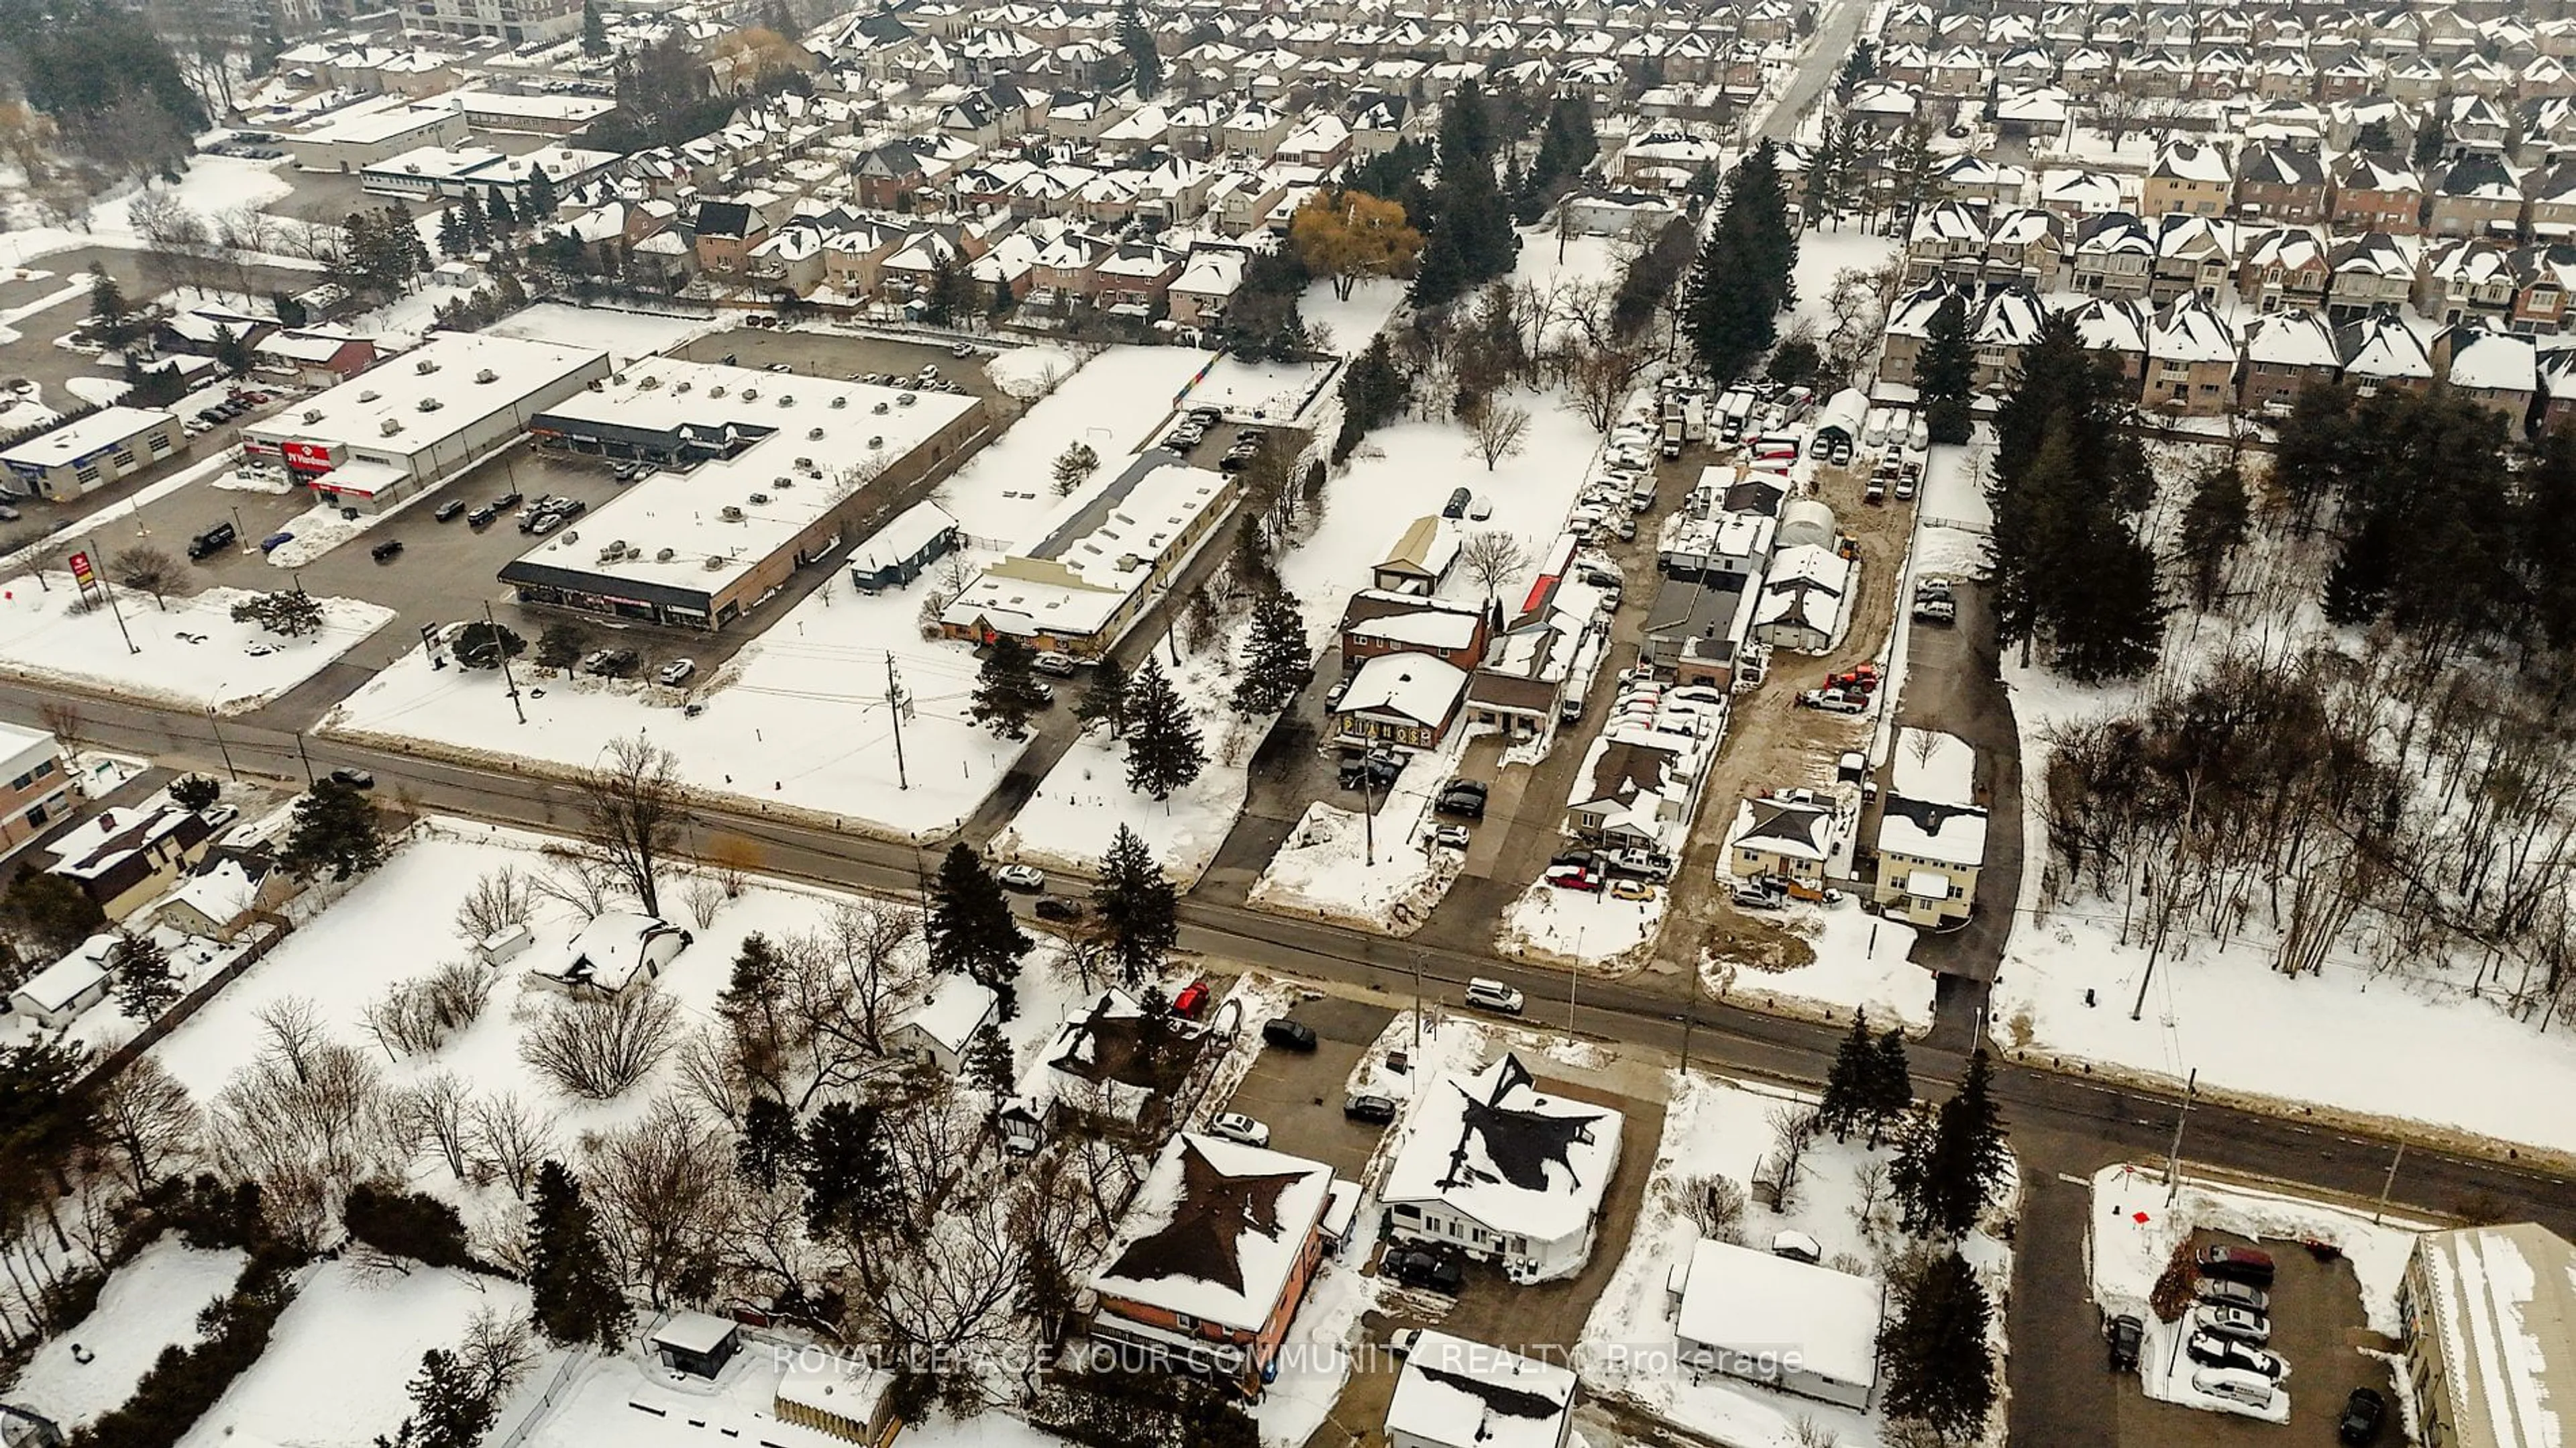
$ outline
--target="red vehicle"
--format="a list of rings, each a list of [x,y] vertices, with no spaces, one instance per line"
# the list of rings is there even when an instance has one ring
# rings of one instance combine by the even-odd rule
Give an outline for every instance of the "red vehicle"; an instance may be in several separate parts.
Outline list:
[[[1173,998],[1172,1008],[1175,1013],[1185,1018],[1195,1019],[1203,1010],[1209,998],[1209,990],[1205,982],[1195,980],[1186,986]]]
[[[1873,692],[1880,682],[1874,671],[1864,668],[1846,672],[1829,674],[1824,687],[1863,693]]]
[[[1585,867],[1579,866],[1562,866],[1551,869],[1546,876],[1546,883],[1556,887],[1598,893],[1606,887],[1605,877]]]

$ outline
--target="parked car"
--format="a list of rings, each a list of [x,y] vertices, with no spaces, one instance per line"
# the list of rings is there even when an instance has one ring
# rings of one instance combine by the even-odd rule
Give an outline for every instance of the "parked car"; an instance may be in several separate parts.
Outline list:
[[[1207,1133],[1221,1139],[1252,1147],[1267,1147],[1270,1140],[1270,1132],[1266,1125],[1243,1113],[1225,1112],[1211,1118]]]
[[[1863,695],[1839,689],[1815,689],[1801,692],[1797,697],[1797,703],[1802,706],[1834,713],[1857,714],[1865,712],[1868,707],[1868,699]]]
[[[582,672],[598,677],[622,677],[633,670],[640,661],[640,657],[631,649],[602,649],[593,651],[582,659],[580,666]]]
[[[1955,602],[1947,598],[1918,599],[1911,610],[1913,619],[1929,624],[1946,625],[1955,624],[1956,618]]]
[[[2195,1260],[2201,1275],[2225,1278],[2268,1289],[2274,1279],[2275,1265],[2270,1255],[2256,1248],[2222,1244],[2211,1244],[2203,1248]]]
[[[1355,1094],[1346,1098],[1344,1112],[1347,1119],[1372,1124],[1391,1124],[1398,1114],[1396,1102],[1386,1097],[1372,1094]]]
[[[1036,654],[1031,663],[1034,672],[1057,677],[1072,677],[1076,672],[1077,665],[1069,655],[1053,651],[1043,651]]]
[[[461,499],[451,499],[440,506],[433,515],[435,521],[442,524],[450,522],[463,515],[467,510],[467,504]]]
[[[2204,1367],[2194,1373],[2191,1380],[2193,1388],[2204,1395],[2258,1409],[2269,1408],[2279,1389],[2271,1380],[2258,1373],[2236,1368]]]
[[[385,563],[400,555],[405,548],[401,539],[387,539],[374,544],[370,550],[370,557],[379,564]]]
[[[210,831],[219,831],[239,819],[239,810],[231,804],[218,803],[201,812],[201,817]]]
[[[273,553],[276,549],[293,540],[295,535],[290,531],[281,531],[271,534],[261,540],[260,547],[263,554]]]
[[[2338,1419],[2337,1428],[2338,1442],[2347,1445],[2368,1445],[2378,1437],[2387,1414],[2387,1400],[2378,1392],[2366,1386],[2351,1391]]]
[[[2259,1346],[2269,1340],[2269,1321],[2264,1315],[2239,1308],[2204,1304],[2193,1311],[2190,1321],[2196,1331]]]
[[[656,672],[656,680],[665,686],[678,687],[694,676],[697,668],[693,660],[683,658],[670,661]]]
[[[1886,501],[1887,489],[1886,481],[1882,477],[1874,476],[1864,484],[1864,503],[1874,505],[1880,505]]]
[[[1464,1270],[1455,1256],[1421,1248],[1395,1246],[1390,1248],[1382,1266],[1383,1273],[1405,1285],[1456,1296],[1464,1289]]]
[[[1174,1013],[1188,1019],[1196,1019],[1204,1009],[1210,997],[1209,988],[1203,980],[1193,980],[1173,997],[1171,1004]]]
[[[344,766],[331,769],[326,777],[333,781],[360,790],[371,790],[376,783],[372,773],[362,768]]]
[[[514,488],[492,499],[489,505],[496,515],[511,508],[519,506],[523,500],[523,494]]]
[[[1456,487],[1444,505],[1441,514],[1442,518],[1454,520],[1462,518],[1472,500],[1472,491],[1465,487]]]
[[[1651,901],[1655,894],[1652,886],[1636,879],[1621,878],[1611,881],[1610,893],[1614,898],[1635,902]]]
[[[1317,1048],[1317,1036],[1311,1026],[1287,1017],[1277,1017],[1265,1022],[1262,1032],[1264,1041],[1270,1045],[1301,1052],[1311,1052]]]
[[[1486,795],[1481,791],[1470,791],[1453,787],[1442,792],[1435,802],[1435,812],[1456,815],[1480,821],[1485,811]]]
[[[2195,1293],[2200,1301],[2236,1307],[2259,1313],[2267,1313],[2270,1305],[2268,1292],[2245,1283],[2225,1279],[2203,1278],[2196,1283]]]
[[[1075,902],[1051,896],[1043,896],[1035,902],[1034,912],[1040,920],[1062,923],[1072,922],[1081,919],[1085,912],[1082,906]]]
[[[1586,867],[1553,867],[1545,874],[1545,882],[1554,887],[1599,894],[1605,887],[1605,877]]]
[[[2112,1317],[2105,1325],[2104,1334],[2107,1347],[2108,1369],[2115,1372],[2128,1372],[2137,1370],[2143,1339],[2143,1325],[2140,1319],[2132,1315],[2123,1314]]]
[[[2288,1365],[2270,1351],[2195,1330],[2185,1340],[2185,1351],[2195,1362],[2208,1366],[2234,1368],[2257,1373],[2276,1381],[2289,1375]]]
[[[1034,866],[1021,863],[1004,864],[995,871],[997,882],[1007,889],[1031,893],[1043,892],[1046,887],[1046,878],[1042,870]]]
[[[1470,831],[1464,825],[1445,824],[1435,827],[1435,845],[1464,851],[1469,848],[1471,841]]]
[[[465,516],[470,528],[479,531],[489,526],[496,521],[502,510],[498,505],[487,503],[472,510]]]
[[[1397,1331],[1391,1335],[1388,1346],[1390,1354],[1399,1360],[1407,1358],[1418,1343],[1422,1334],[1422,1329],[1406,1328]]]
[[[1754,910],[1777,910],[1785,907],[1786,893],[1768,880],[1748,880],[1733,887],[1730,897],[1736,908]]]

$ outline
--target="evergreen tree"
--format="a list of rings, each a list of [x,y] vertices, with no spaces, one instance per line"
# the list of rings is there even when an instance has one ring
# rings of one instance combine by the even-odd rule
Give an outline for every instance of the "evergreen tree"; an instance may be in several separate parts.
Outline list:
[[[90,274],[89,309],[90,332],[102,346],[112,349],[121,348],[134,339],[136,329],[131,309],[120,286],[101,264],[93,263]]]
[[[2072,680],[2089,683],[2140,675],[2156,660],[2170,606],[2163,601],[2154,551],[2128,520],[2096,510],[2067,570],[2082,581],[2064,587],[2056,634],[2055,666]]]
[[[2543,642],[2562,651],[2576,645],[2576,424],[2563,423],[2545,433],[2536,446],[2534,463],[2528,475],[2528,497],[2520,513],[2519,549],[2529,581],[2532,618]]]
[[[188,810],[201,813],[215,804],[220,797],[222,785],[211,776],[194,774],[181,777],[169,787],[173,801]]]
[[[1971,1268],[1956,1251],[1944,1251],[1901,1280],[1894,1309],[1880,1327],[1879,1355],[1888,1372],[1883,1408],[1889,1419],[1922,1421],[1947,1442],[1972,1442],[1979,1436],[1995,1401],[1994,1366],[1987,1336],[1991,1323],[1991,1303]]]
[[[1938,444],[1965,444],[1971,435],[1974,356],[1968,333],[1968,316],[1964,295],[1955,289],[1939,304],[1930,320],[1917,371],[1917,388],[1931,442]]]
[[[2292,525],[2303,534],[2312,528],[2323,503],[2339,499],[2349,475],[2349,463],[2355,440],[2355,398],[2346,384],[2310,382],[2294,396],[2290,414],[2278,424],[2269,486],[2287,504]]]
[[[833,1100],[820,1107],[808,1124],[798,1177],[806,1192],[805,1215],[809,1231],[817,1238],[855,1241],[890,1208],[895,1187],[878,1113],[874,1107],[845,1100]]]
[[[1936,1233],[1955,1239],[1971,1230],[2010,1164],[2000,1114],[1991,1096],[1991,1064],[1982,1046],[1972,1053],[1966,1074],[1957,1092],[1934,1112],[1921,1114],[1905,1135],[1891,1176],[1902,1208],[1904,1230],[1912,1234]]]
[[[1914,1106],[1914,1094],[1904,1037],[1900,1029],[1891,1028],[1880,1036],[1867,1077],[1869,1144],[1875,1149],[1886,1132],[1902,1122]]]
[[[485,212],[491,229],[497,237],[506,237],[516,226],[519,219],[506,189],[494,188]]]
[[[1370,431],[1399,417],[1409,397],[1409,382],[1394,361],[1387,336],[1382,332],[1372,337],[1365,350],[1346,368],[1339,388],[1344,415],[1333,448],[1333,462],[1345,461]]]
[[[406,1387],[413,1408],[393,1437],[377,1436],[377,1448],[475,1448],[492,1425],[498,1409],[478,1374],[457,1355],[438,1347],[424,1352],[419,1369]]]
[[[2374,118],[2361,126],[2356,132],[2353,150],[2371,153],[2386,153],[2395,150],[2392,128],[2386,118]]]
[[[72,878],[22,863],[1,900],[12,937],[49,959],[61,957],[88,939],[106,921],[100,907]]]
[[[440,254],[449,259],[463,258],[472,248],[461,213],[455,205],[451,204],[441,209],[438,227],[438,243]]]
[[[2246,538],[2250,524],[2250,501],[2238,459],[2232,455],[2199,472],[2181,520],[2178,552],[2189,578],[2196,606],[2207,611],[2215,597],[2226,564]]]
[[[1426,207],[1405,199],[1405,210],[1427,234],[1411,294],[1415,306],[1427,308],[1445,304],[1512,268],[1520,241],[1512,226],[1510,203],[1495,181],[1497,126],[1491,103],[1472,77],[1443,102],[1438,148],[1440,179]]]
[[[1777,337],[1777,314],[1795,300],[1791,278],[1797,255],[1797,237],[1789,226],[1773,148],[1767,141],[1744,160],[1728,184],[1724,208],[1710,231],[1687,285],[1682,315],[1685,329],[1701,366],[1723,381],[1731,381],[1746,374]]]
[[[292,828],[279,862],[299,879],[312,880],[328,869],[332,881],[344,881],[377,867],[386,855],[372,805],[365,794],[354,786],[326,776],[294,807]]]
[[[975,1034],[964,1063],[964,1081],[968,1086],[985,1092],[998,1100],[1010,1094],[1015,1084],[1014,1066],[1009,1044],[989,1020]]]
[[[1100,465],[1098,454],[1086,443],[1074,441],[1056,459],[1053,469],[1055,491],[1058,496],[1068,496],[1075,491],[1097,471]]]
[[[464,231],[473,247],[488,247],[492,239],[492,229],[488,213],[482,201],[480,189],[469,189],[464,196],[462,206]]]
[[[1146,24],[1138,0],[1123,0],[1118,26],[1118,43],[1130,60],[1130,84],[1140,100],[1149,100],[1161,91],[1163,77],[1161,60],[1151,31]]]
[[[2441,107],[2437,105],[2428,110],[2415,136],[2411,157],[2413,167],[2419,171],[2431,169],[2440,161],[2446,144],[2446,118]]]
[[[980,856],[961,842],[946,854],[932,889],[932,908],[925,928],[932,968],[965,974],[1003,995],[1005,1007],[1011,1006],[1020,960],[1034,945],[1012,916],[1004,893]]]
[[[943,249],[935,259],[927,288],[923,295],[923,320],[933,326],[951,326],[956,320],[960,273],[954,258]]]
[[[106,960],[121,1013],[131,1020],[152,1021],[182,994],[167,952],[151,937],[120,933]]]
[[[736,1172],[745,1182],[765,1191],[771,1190],[799,1164],[804,1144],[793,1110],[781,1101],[764,1094],[754,1094],[745,1108],[736,1143]]]
[[[554,182],[542,165],[532,167],[521,215],[523,221],[541,225],[553,221],[560,204],[560,199]]]
[[[584,0],[582,13],[581,44],[584,54],[593,58],[605,56],[611,51],[611,42],[607,32],[600,0]]]
[[[1130,790],[1147,793],[1157,800],[1167,800],[1172,792],[1194,781],[1206,761],[1199,728],[1155,661],[1150,658],[1136,676],[1129,698],[1128,781]]]
[[[1865,1010],[1856,1009],[1852,1024],[1829,1069],[1817,1114],[1818,1127],[1833,1131],[1838,1141],[1848,1138],[1850,1130],[1875,1116],[1876,1103],[1872,1095],[1873,1075],[1877,1067],[1876,1046],[1868,1027]]]
[[[1231,701],[1237,714],[1254,715],[1276,713],[1293,701],[1310,673],[1311,664],[1305,624],[1297,600],[1284,591],[1271,591],[1256,599],[1242,667]]]
[[[1899,139],[1886,162],[1888,179],[1887,196],[1898,234],[1909,234],[1918,212],[1938,195],[1940,156],[1933,150],[1929,129],[1922,125],[1910,126]]]
[[[1102,862],[1099,880],[1092,893],[1093,904],[1108,934],[1107,945],[1123,981],[1134,987],[1157,973],[1177,940],[1177,891],[1135,831],[1121,824]]]
[[[1123,737],[1129,719],[1128,706],[1131,684],[1127,669],[1113,656],[1104,654],[1092,668],[1084,690],[1076,705],[1076,716],[1086,726],[1096,722],[1106,722],[1113,740]]]
[[[611,1353],[621,1350],[630,1315],[609,1260],[594,1211],[585,1200],[579,1180],[559,1161],[549,1158],[540,1167],[533,1197],[528,1244],[528,1281],[533,1295],[532,1312],[539,1329],[552,1341],[567,1346],[589,1343]]]
[[[970,705],[970,717],[989,728],[997,738],[1025,739],[1028,718],[1046,706],[1048,696],[1034,673],[1030,651],[1016,639],[1003,635],[987,647]]]

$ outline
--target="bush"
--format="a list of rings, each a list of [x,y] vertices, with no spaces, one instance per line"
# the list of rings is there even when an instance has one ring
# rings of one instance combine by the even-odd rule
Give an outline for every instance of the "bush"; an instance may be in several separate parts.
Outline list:
[[[203,1338],[192,1347],[166,1347],[127,1402],[74,1432],[68,1440],[72,1448],[170,1448],[218,1401],[234,1380],[262,1356],[277,1318],[295,1296],[285,1274],[291,1263],[262,1252],[246,1265],[230,1294],[207,1307],[198,1319]]]
[[[467,1267],[473,1265],[461,1219],[455,1208],[430,1196],[362,1183],[351,1188],[343,1205],[343,1222],[352,1238],[391,1256],[409,1258],[431,1267]]]
[[[164,1220],[179,1233],[184,1244],[201,1251],[251,1247],[264,1237],[261,1189],[253,1180],[227,1186],[210,1174],[201,1174],[184,1191],[176,1191],[163,1211]]]
[[[426,977],[397,983],[366,1009],[365,1020],[372,1035],[393,1056],[421,1055],[437,1050],[451,1033],[475,1020],[487,1004],[496,980],[493,972],[474,961],[450,961]]]
[[[527,1032],[520,1045],[521,1059],[565,1094],[592,1099],[611,1099],[631,1087],[663,1059],[675,1042],[679,1011],[676,1001],[649,985],[642,985],[609,997],[576,999],[555,1007]]]
[[[41,1319],[50,1331],[61,1332],[81,1322],[94,1309],[109,1275],[105,1268],[96,1266],[75,1266],[42,1288],[38,1305]]]

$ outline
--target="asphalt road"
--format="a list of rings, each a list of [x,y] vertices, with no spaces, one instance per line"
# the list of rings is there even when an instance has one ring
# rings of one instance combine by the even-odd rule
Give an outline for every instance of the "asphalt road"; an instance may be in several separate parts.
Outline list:
[[[1781,99],[1765,117],[1756,133],[1759,138],[1780,141],[1791,140],[1811,105],[1840,72],[1852,50],[1864,20],[1873,7],[1865,0],[1830,0],[1818,20],[1818,30]]]

